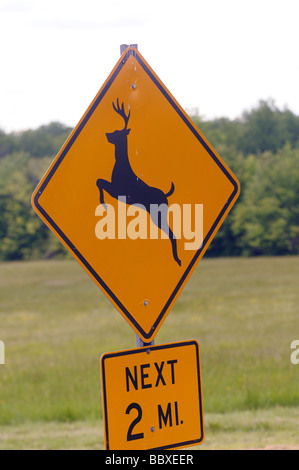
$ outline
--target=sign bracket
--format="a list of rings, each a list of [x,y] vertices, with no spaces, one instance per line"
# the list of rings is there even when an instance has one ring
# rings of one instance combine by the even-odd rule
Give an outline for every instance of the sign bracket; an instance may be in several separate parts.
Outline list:
[[[133,47],[138,50],[138,44],[123,44],[121,45],[120,46],[120,55],[122,55],[125,50],[130,47]]]
[[[136,333],[137,347],[143,347],[150,346],[154,345],[154,340],[148,343],[144,342]]]

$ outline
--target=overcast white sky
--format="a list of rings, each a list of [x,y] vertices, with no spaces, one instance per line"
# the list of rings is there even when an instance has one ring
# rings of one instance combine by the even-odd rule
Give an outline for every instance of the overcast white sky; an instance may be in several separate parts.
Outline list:
[[[1,46],[0,65],[0,128],[6,131],[34,128],[55,120],[71,126],[75,126],[119,58],[119,46],[123,43],[137,43],[141,53],[184,109],[198,108],[199,114],[207,118],[226,116],[232,119],[256,105],[259,99],[273,98],[280,109],[285,106],[299,115],[299,40],[299,0],[152,0],[148,1],[134,0],[0,0],[0,42]]]

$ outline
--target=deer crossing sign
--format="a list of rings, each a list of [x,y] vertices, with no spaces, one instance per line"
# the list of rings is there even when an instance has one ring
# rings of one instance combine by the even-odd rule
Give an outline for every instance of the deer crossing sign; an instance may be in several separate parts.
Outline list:
[[[235,177],[166,88],[135,47],[130,47],[124,52],[84,115],[67,140],[33,194],[32,204],[38,214],[108,297],[144,342],[151,342],[238,196],[239,184]]]

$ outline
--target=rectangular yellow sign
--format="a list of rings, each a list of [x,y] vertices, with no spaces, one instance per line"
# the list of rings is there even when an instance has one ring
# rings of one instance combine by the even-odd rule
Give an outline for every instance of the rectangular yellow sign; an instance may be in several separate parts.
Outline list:
[[[204,428],[199,345],[196,340],[166,344],[104,354],[101,359],[102,393],[106,450],[133,450],[170,449],[201,444],[204,439]]]

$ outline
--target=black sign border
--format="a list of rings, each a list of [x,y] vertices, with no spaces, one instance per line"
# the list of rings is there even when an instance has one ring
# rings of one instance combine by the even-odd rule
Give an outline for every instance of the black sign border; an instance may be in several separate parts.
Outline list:
[[[121,60],[86,114],[72,135],[70,139],[50,170],[45,179],[34,196],[34,205],[69,248],[72,253],[81,261],[91,275],[100,285],[133,325],[143,338],[150,340],[154,338],[155,333],[173,300],[202,252],[205,248],[211,237],[213,232],[221,219],[230,206],[239,189],[238,183],[229,172],[202,137],[176,103],[149,68],[137,50],[132,48],[127,50],[123,55]],[[160,313],[148,332],[145,331],[91,265],[77,249],[71,241],[43,208],[39,203],[39,199],[51,179],[97,107],[131,55],[133,55],[144,70],[181,118],[194,135],[233,185],[233,191],[223,207],[211,228],[204,239],[201,247],[195,254]]]

